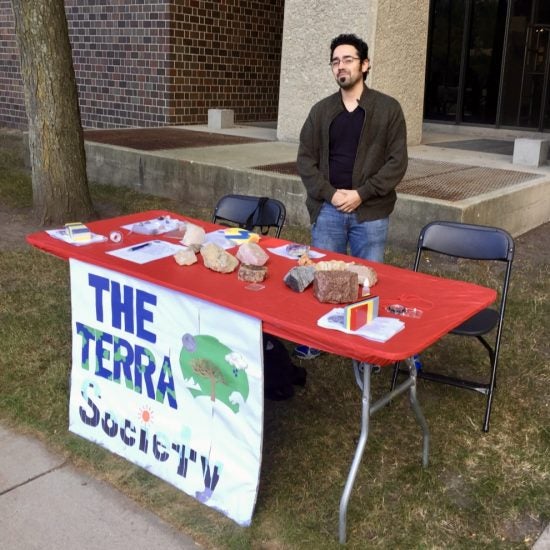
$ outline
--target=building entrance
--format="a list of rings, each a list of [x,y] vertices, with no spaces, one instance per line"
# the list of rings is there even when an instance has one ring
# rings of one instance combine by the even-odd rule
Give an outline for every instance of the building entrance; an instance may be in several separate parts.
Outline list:
[[[550,131],[550,2],[546,0],[431,0],[424,116],[429,121],[445,121],[458,124],[468,123],[480,125]]]

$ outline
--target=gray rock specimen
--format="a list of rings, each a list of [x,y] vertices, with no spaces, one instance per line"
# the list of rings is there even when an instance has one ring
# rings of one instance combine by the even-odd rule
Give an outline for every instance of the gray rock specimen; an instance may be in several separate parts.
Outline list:
[[[356,272],[338,270],[336,271],[316,271],[314,277],[314,294],[319,301],[325,303],[348,303],[358,300],[358,276]]]
[[[315,268],[311,266],[298,266],[292,268],[285,276],[283,280],[288,287],[297,292],[302,292],[313,282],[315,273]]]

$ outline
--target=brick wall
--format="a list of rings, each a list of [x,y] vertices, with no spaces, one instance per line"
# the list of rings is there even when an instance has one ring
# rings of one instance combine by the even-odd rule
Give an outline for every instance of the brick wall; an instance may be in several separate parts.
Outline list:
[[[207,120],[207,108],[234,108],[236,121],[257,121],[276,120],[277,114],[283,21],[284,0],[222,0],[218,1],[175,1],[173,7],[174,28],[173,79],[170,90],[173,95],[173,110],[170,117],[178,123],[199,123]]]
[[[14,18],[10,0],[0,0],[0,125],[13,128],[23,128],[26,124],[26,117],[24,101],[24,95],[20,73],[19,57],[14,28]]]
[[[168,125],[206,123],[208,108],[234,108],[236,121],[244,122],[276,120],[277,114],[284,0],[221,0],[217,1],[183,0],[146,1],[140,0],[66,0],[65,4],[79,93],[82,122],[85,127],[146,127]],[[10,0],[0,0],[0,125],[22,128],[26,122]]]

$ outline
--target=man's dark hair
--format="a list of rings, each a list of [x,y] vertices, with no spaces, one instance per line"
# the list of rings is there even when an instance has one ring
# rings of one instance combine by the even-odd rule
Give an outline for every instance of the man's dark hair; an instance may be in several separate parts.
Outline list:
[[[330,60],[332,60],[334,51],[338,46],[343,45],[349,45],[353,46],[357,50],[361,63],[366,59],[368,59],[368,47],[367,43],[360,38],[354,34],[340,34],[331,41],[330,48]],[[368,72],[368,71],[362,74],[365,80]]]

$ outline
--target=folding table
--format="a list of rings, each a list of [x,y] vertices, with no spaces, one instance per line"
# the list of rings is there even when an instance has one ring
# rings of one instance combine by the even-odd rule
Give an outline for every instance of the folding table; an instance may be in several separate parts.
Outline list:
[[[404,318],[406,328],[384,343],[319,327],[316,321],[335,306],[319,302],[310,288],[302,293],[292,292],[283,281],[283,277],[297,262],[271,253],[268,263],[268,276],[261,291],[251,292],[235,273],[224,275],[205,268],[201,260],[192,266],[180,267],[169,257],[145,264],[137,264],[105,253],[123,246],[137,245],[152,239],[164,239],[163,235],[147,236],[120,229],[141,221],[162,217],[187,221],[202,226],[207,231],[217,230],[219,226],[185,217],[171,212],[156,210],[92,222],[86,225],[95,233],[108,237],[113,230],[122,231],[123,243],[115,243],[110,240],[83,246],[74,246],[40,231],[28,236],[27,241],[35,247],[64,259],[72,258],[147,281],[261,319],[263,332],[352,359],[357,383],[362,391],[360,436],[340,502],[339,537],[341,543],[345,543],[347,507],[368,437],[370,416],[398,395],[408,392],[413,413],[421,428],[423,437],[422,465],[428,464],[429,430],[416,397],[416,371],[412,358],[469,317],[492,303],[496,297],[495,291],[478,285],[419,273],[385,264],[374,263],[329,252],[324,259],[351,261],[373,267],[377,271],[378,282],[370,291],[380,298],[380,315],[393,316],[384,309],[390,304],[400,304],[422,311],[420,318]],[[397,361],[405,361],[410,376],[391,392],[372,404],[370,383],[372,367],[390,365]],[[264,250],[288,243],[284,240],[266,236],[259,242]]]

